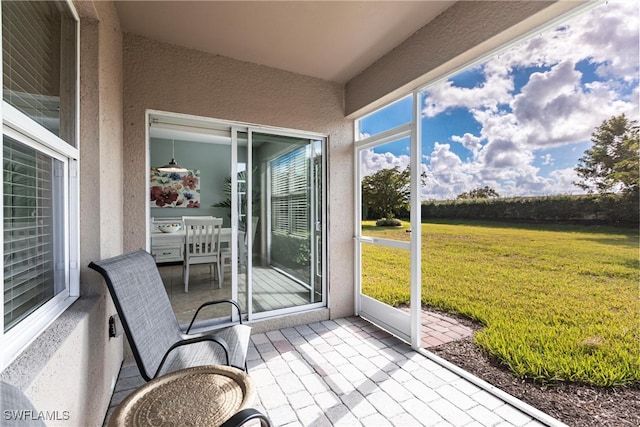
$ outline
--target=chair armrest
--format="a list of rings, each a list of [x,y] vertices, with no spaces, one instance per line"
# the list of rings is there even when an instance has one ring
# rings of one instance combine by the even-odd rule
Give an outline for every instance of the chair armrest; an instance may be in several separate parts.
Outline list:
[[[235,414],[229,419],[223,423],[220,427],[236,427],[244,425],[247,422],[254,419],[260,419],[260,423],[262,427],[270,427],[271,423],[267,416],[262,413],[256,409],[252,408],[247,408],[240,411]]]
[[[229,303],[235,306],[237,310],[239,318],[239,323],[242,324],[242,313],[239,304],[233,300],[229,299],[224,300],[218,300],[206,302],[201,305],[196,311],[185,333],[188,334],[196,319],[201,309],[208,306],[223,303]]]
[[[220,345],[223,349],[225,354],[226,360],[226,365],[229,366],[229,349],[227,343],[221,338],[216,336],[210,335],[203,335],[198,337],[181,340],[173,344],[167,351],[164,355],[153,377],[156,378],[160,372],[165,362],[171,351],[182,346],[196,343],[206,341],[211,341],[215,342]]]

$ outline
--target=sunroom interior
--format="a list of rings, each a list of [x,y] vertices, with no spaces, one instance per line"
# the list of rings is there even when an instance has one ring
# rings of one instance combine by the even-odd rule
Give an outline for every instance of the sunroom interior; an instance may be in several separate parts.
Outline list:
[[[356,197],[354,120],[582,6],[584,2],[271,2],[122,2],[88,1],[28,2],[60,12],[76,26],[56,33],[59,39],[74,42],[53,47],[53,54],[66,58],[56,70],[76,83],[68,91],[57,87],[63,127],[50,127],[42,117],[31,117],[19,103],[25,99],[7,86],[29,72],[8,61],[10,41],[39,19],[39,10],[8,16],[17,2],[2,1],[3,35],[3,132],[5,152],[25,146],[62,164],[60,232],[55,239],[65,257],[55,260],[62,270],[55,306],[44,303],[15,325],[8,317],[7,244],[13,213],[5,208],[5,287],[0,379],[22,390],[37,408],[68,410],[73,419],[59,420],[61,425],[101,425],[123,360],[131,356],[122,333],[110,338],[107,325],[116,311],[101,278],[87,268],[89,262],[142,248],[155,253],[176,313],[189,314],[192,299],[226,297],[238,299],[256,332],[357,314],[355,236]],[[157,243],[157,220],[176,221],[193,213],[222,217],[230,231],[229,247],[232,262],[225,268],[221,289],[213,286],[208,268],[193,272],[191,288],[184,292],[180,247]],[[180,199],[191,208],[166,208],[151,197],[153,170],[172,159],[199,177],[199,194]],[[413,300],[409,327],[411,344],[417,345],[419,299]]]

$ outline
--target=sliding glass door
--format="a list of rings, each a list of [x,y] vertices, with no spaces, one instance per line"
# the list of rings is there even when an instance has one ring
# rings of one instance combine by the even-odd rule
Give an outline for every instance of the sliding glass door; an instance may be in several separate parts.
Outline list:
[[[247,133],[238,133],[238,148],[236,173],[238,238],[240,249],[238,255],[238,289],[242,292],[246,288],[248,312],[260,318],[266,313],[296,310],[314,304],[323,302],[324,227],[323,222],[324,201],[322,180],[324,141],[319,139],[278,134],[249,129]]]
[[[269,129],[188,116],[157,113],[150,115],[150,162],[152,171],[172,157],[198,177],[198,205],[191,209],[179,209],[189,204],[157,204],[158,178],[150,175],[152,193],[149,208],[150,249],[155,255],[166,288],[180,322],[188,322],[196,307],[207,300],[229,298],[239,301],[244,315],[251,319],[302,311],[326,305],[325,266],[325,217],[326,205],[323,180],[325,176],[325,139],[321,136],[285,130]],[[185,216],[211,216],[223,218],[225,234],[221,264],[223,279],[221,287],[207,265],[191,266],[188,293],[183,286],[181,249],[184,244],[180,233],[166,236],[152,230],[158,220],[180,221]],[[226,317],[230,313],[217,309],[205,317]]]

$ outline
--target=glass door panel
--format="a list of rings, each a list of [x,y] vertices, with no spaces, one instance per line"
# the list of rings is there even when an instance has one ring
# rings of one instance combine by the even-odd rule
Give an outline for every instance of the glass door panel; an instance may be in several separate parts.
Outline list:
[[[323,141],[258,132],[249,130],[250,160],[247,164],[246,196],[241,196],[242,189],[238,186],[239,200],[244,206],[239,209],[239,229],[245,233],[246,261],[239,259],[239,275],[245,270],[244,262],[249,273],[245,278],[250,281],[251,314],[295,308],[323,301],[323,240],[322,213],[324,208],[323,185]],[[246,217],[242,217],[242,212],[247,212]]]
[[[235,202],[236,210],[233,210],[235,217],[233,224],[237,232],[235,236],[237,250],[233,252],[230,248],[226,250],[230,257],[228,261],[232,270],[233,286],[236,298],[241,307],[243,313],[250,313],[249,285],[251,280],[247,254],[249,253],[247,246],[247,212],[253,208],[248,199],[250,181],[252,177],[249,176],[251,157],[251,148],[250,133],[234,131],[235,135],[234,142],[236,154],[234,158],[235,165],[234,169],[235,179],[230,183],[236,191],[231,203]]]

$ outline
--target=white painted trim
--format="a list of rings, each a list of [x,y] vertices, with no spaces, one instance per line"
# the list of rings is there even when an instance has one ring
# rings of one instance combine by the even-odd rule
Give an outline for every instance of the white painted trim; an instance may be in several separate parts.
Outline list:
[[[395,308],[366,295],[360,295],[360,302],[362,310],[361,317],[377,325],[406,342],[410,342],[411,316],[410,314]]]
[[[361,120],[365,119],[370,116],[389,107],[394,104],[398,103],[411,96],[412,92],[411,91],[401,96],[383,104],[383,105],[370,112],[357,117],[357,119],[354,119],[354,130],[357,130],[357,132],[354,131],[355,142],[359,142],[372,137],[378,136],[380,134],[371,135],[364,139],[360,139],[360,128],[359,124]],[[397,127],[404,126],[411,123],[407,123]]]
[[[246,203],[245,226],[245,238],[246,246],[245,250],[246,256],[246,280],[247,310],[249,322],[253,315],[253,273],[252,269],[253,265],[252,258],[253,251],[252,247],[253,239],[252,226],[253,208],[252,204],[253,194],[252,176],[253,174],[252,164],[253,156],[252,148],[253,144],[253,130],[249,129],[247,133],[247,159],[246,170],[245,193]],[[234,256],[234,260],[239,259]]]
[[[148,109],[147,112],[152,119],[156,118],[167,117],[197,121],[204,123],[208,123],[212,125],[212,129],[220,129],[220,127],[225,127],[229,129],[234,128],[238,129],[238,131],[245,132],[250,128],[255,132],[259,132],[270,133],[285,136],[301,138],[318,139],[327,138],[328,135],[315,132],[284,128],[241,122],[232,121],[202,116],[151,109]],[[206,128],[201,129],[206,130]]]
[[[422,287],[421,276],[421,201],[420,193],[421,183],[421,174],[422,144],[420,139],[421,133],[421,117],[419,108],[418,108],[421,98],[420,94],[416,91],[413,95],[413,107],[412,109],[414,126],[412,127],[411,140],[411,148],[410,165],[411,169],[410,222],[411,237],[410,246],[410,255],[411,259],[410,266],[411,271],[410,276],[410,306],[411,322],[410,326],[411,336],[410,343],[413,349],[419,348],[421,344],[421,291]]]
[[[388,130],[362,140],[356,142],[355,147],[360,151],[364,149],[373,147],[391,142],[411,136],[413,125],[411,122]]]
[[[150,157],[151,157],[150,131],[151,121],[151,112],[147,109],[145,112],[145,182],[145,213],[146,251],[151,253],[151,210],[150,193],[151,163]]]
[[[65,260],[64,289],[18,323],[4,334],[4,320],[0,334],[0,339],[2,343],[0,355],[0,370],[6,367],[58,317],[79,297],[79,288],[78,243],[71,240],[77,238],[79,231],[78,217],[79,207],[76,202],[75,210],[71,202],[73,200],[77,201],[78,196],[77,191],[72,196],[73,191],[70,178],[72,168],[78,163],[74,160],[52,149],[48,146],[42,146],[29,135],[29,128],[20,131],[5,124],[2,133],[35,150],[61,162],[63,166],[63,221],[63,227]],[[4,293],[1,294],[0,301],[4,307]],[[0,273],[0,277],[4,283],[4,269]],[[74,219],[76,228],[72,230]],[[76,259],[72,259],[72,249]],[[71,265],[71,261],[75,261],[75,265]]]
[[[360,296],[362,292],[361,276],[362,272],[362,264],[361,260],[362,252],[361,243],[359,239],[362,237],[362,195],[360,178],[361,174],[360,149],[358,149],[356,141],[354,142],[353,157],[354,164],[353,169],[354,197],[354,209],[353,218],[354,236],[353,240],[354,258],[353,266],[354,282],[354,314],[359,316],[362,308],[360,300]],[[358,121],[354,121],[354,131],[359,130],[359,125]],[[358,135],[357,131],[354,135]]]
[[[232,300],[238,301],[238,225],[239,217],[238,206],[237,165],[238,155],[237,151],[238,147],[238,133],[243,131],[236,127],[231,127],[231,168],[230,172],[231,176],[231,240],[230,246],[231,252],[231,267],[232,277],[231,282]],[[244,284],[247,288],[245,292],[247,299],[247,319],[250,323],[252,316],[251,302],[252,298],[249,292],[249,283]],[[235,310],[232,311],[232,319],[237,321],[237,314]],[[249,140],[249,131],[246,136]]]
[[[3,100],[3,114],[2,118],[4,124],[22,133],[29,135],[29,138],[50,149],[55,152],[63,154],[67,157],[75,159],[79,159],[79,152],[78,148],[72,146],[41,125],[34,121],[22,112]],[[19,130],[24,128],[24,131]]]
[[[420,282],[420,234],[415,229],[420,230],[419,169],[421,148],[418,139],[417,127],[413,125],[416,118],[414,114],[410,123],[404,124],[358,141],[354,141],[354,159],[355,163],[354,172],[355,197],[354,222],[355,233],[354,240],[354,276],[355,314],[368,320],[417,347],[421,341],[420,314],[421,307]],[[363,237],[361,224],[362,212],[361,171],[360,153],[368,149],[401,140],[410,138],[411,168],[411,228],[412,234],[410,242],[366,236]],[[377,245],[398,249],[407,250],[410,258],[410,267],[411,311],[407,313],[376,300],[362,293],[362,243]],[[355,122],[354,129],[359,129],[359,122]],[[419,218],[416,224],[416,211]],[[417,102],[414,96],[413,105]],[[409,95],[401,99],[406,99]]]
[[[251,322],[256,322],[262,320],[269,320],[296,314],[312,312],[312,311],[320,309],[327,309],[326,305],[321,302],[317,303],[308,304],[301,306],[297,306],[262,312],[254,313],[253,314]]]
[[[411,244],[410,242],[394,240],[391,239],[377,238],[365,236],[361,236],[356,239],[360,242],[363,243],[373,244],[388,247],[398,249],[411,250]]]

